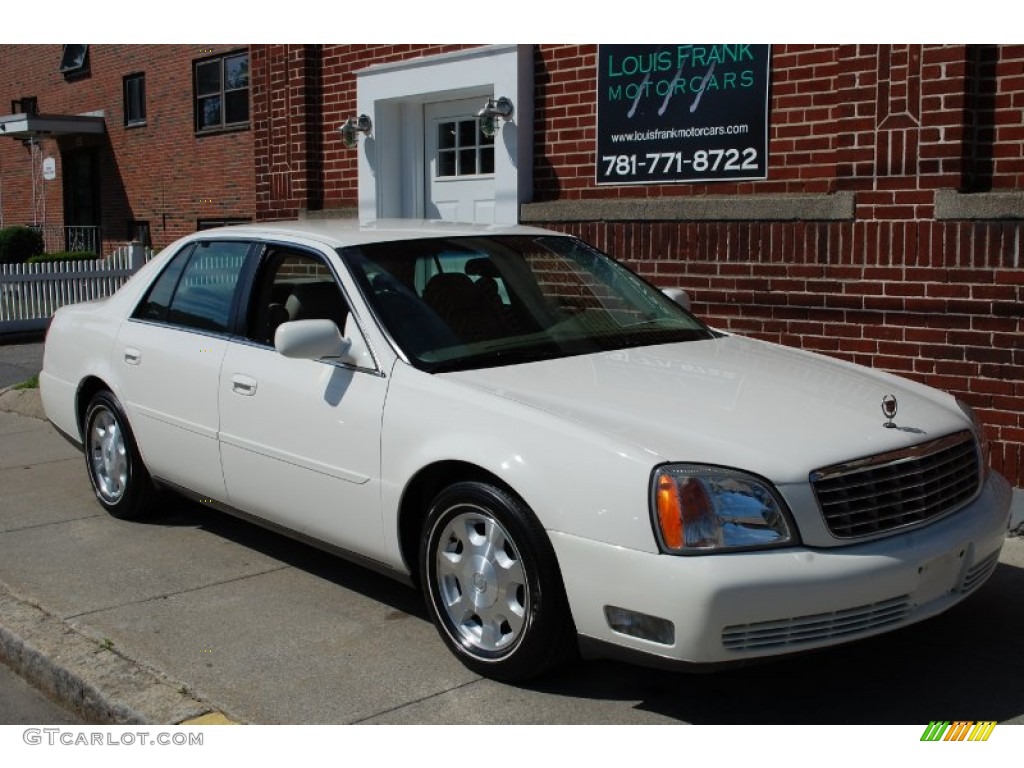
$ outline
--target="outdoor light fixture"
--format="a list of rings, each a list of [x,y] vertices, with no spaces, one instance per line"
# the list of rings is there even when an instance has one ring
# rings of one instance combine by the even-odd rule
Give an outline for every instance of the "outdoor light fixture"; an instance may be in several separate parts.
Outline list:
[[[341,132],[344,145],[348,148],[354,148],[358,142],[358,133],[369,134],[372,128],[372,122],[370,117],[365,114],[361,114],[357,117],[350,117],[346,121],[338,130]]]
[[[501,97],[497,99],[489,98],[484,107],[479,110],[476,115],[480,119],[480,129],[486,137],[493,137],[497,131],[499,117],[505,120],[510,118],[514,110],[512,102],[508,97]]]

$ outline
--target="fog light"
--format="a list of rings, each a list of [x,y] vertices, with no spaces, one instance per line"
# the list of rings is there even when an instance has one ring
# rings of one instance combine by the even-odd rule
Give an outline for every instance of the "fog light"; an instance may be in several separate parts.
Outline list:
[[[674,645],[674,626],[671,621],[618,607],[610,606],[605,606],[604,610],[608,624],[613,631],[623,634],[666,645]]]

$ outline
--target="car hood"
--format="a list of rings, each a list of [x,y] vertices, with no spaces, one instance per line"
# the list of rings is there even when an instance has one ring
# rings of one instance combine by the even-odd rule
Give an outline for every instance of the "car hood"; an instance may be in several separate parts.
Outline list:
[[[656,454],[666,461],[690,461],[735,467],[760,474],[778,483],[805,482],[813,469],[918,443],[970,427],[951,396],[894,376],[806,352],[730,335],[710,340],[628,349],[526,364],[441,374],[443,377],[584,425],[607,439],[622,440]],[[898,399],[897,428],[886,428],[880,402],[889,393]]]

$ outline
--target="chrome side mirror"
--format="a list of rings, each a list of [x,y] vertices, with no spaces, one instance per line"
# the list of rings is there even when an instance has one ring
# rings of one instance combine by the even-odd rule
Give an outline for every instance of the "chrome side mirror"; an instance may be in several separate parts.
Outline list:
[[[348,353],[352,343],[342,336],[334,321],[323,319],[311,319],[287,322],[280,325],[275,332],[274,344],[278,353],[286,357],[299,359],[344,358]]]
[[[688,311],[691,311],[691,300],[689,294],[683,289],[675,287],[671,287],[662,289],[663,294]]]

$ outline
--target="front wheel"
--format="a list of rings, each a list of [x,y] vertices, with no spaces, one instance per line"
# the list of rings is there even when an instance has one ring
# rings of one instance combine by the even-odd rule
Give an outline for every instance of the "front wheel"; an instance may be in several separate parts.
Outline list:
[[[520,681],[541,675],[567,659],[575,650],[575,633],[553,550],[539,523],[524,503],[502,489],[484,483],[462,482],[449,487],[436,496],[425,521],[420,554],[421,581],[429,611],[445,644],[467,667],[484,676],[506,681]]]
[[[111,515],[123,519],[141,519],[150,512],[155,493],[152,481],[143,463],[126,418],[116,398],[108,391],[101,391],[91,398],[84,421],[84,443],[87,471],[98,501]]]

